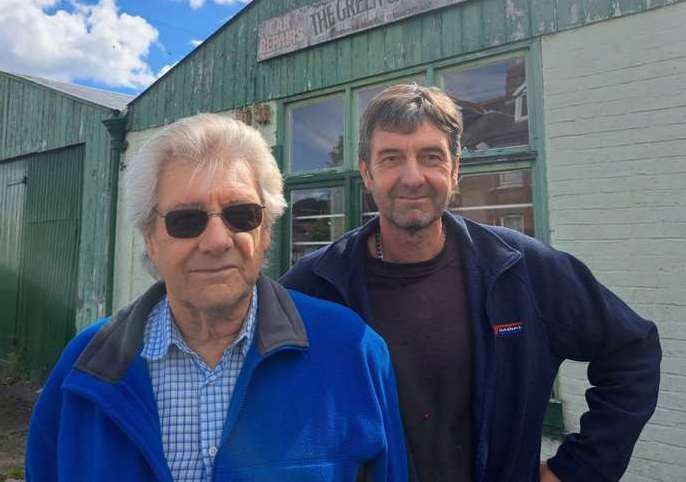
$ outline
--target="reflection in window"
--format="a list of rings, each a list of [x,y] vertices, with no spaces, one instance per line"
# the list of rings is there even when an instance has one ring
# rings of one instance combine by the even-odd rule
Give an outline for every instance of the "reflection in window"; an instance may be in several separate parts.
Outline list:
[[[470,151],[492,148],[525,145],[529,144],[528,127],[527,91],[524,57],[518,57],[467,70],[457,71],[446,71],[441,74],[442,87],[457,99],[462,109],[465,129],[463,137],[463,150]]]
[[[310,102],[298,105],[290,106],[288,110],[290,145],[290,172],[293,173],[334,168],[343,165],[344,127],[344,96],[340,94],[314,102]]]
[[[459,190],[455,191],[450,204],[450,210],[465,217],[481,223],[509,227],[534,237],[534,225],[531,183],[531,171],[527,169],[501,172],[467,175],[460,180]]]
[[[516,170],[512,171],[507,171],[499,172],[495,178],[496,184],[495,189],[508,189],[512,188],[523,187],[525,182],[524,177],[524,171],[520,170]]]
[[[501,216],[499,225],[515,230],[522,232],[524,231],[525,221],[523,214],[510,214]]]
[[[291,264],[295,263],[303,256],[319,248],[328,244],[342,235],[345,228],[344,201],[344,194],[343,187],[298,190],[292,191],[290,196],[291,216]]]
[[[362,203],[361,218],[360,220],[362,224],[366,223],[375,216],[378,215],[378,209],[372,196],[370,193],[366,191],[362,193]]]

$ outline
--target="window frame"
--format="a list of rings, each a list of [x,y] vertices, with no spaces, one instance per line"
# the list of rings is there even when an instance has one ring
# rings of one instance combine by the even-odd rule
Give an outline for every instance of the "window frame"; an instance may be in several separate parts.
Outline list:
[[[484,51],[446,59],[350,82],[343,85],[280,99],[277,110],[277,144],[276,149],[279,153],[279,164],[284,176],[285,189],[290,197],[290,190],[304,188],[309,185],[334,182],[345,186],[346,206],[346,229],[351,229],[358,225],[361,211],[361,198],[358,194],[361,183],[357,162],[358,124],[361,113],[357,112],[357,90],[387,85],[423,75],[425,86],[440,86],[442,72],[468,70],[511,58],[522,57],[525,62],[527,85],[527,108],[529,145],[486,149],[476,152],[462,153],[460,161],[460,174],[465,175],[526,168],[531,169],[532,197],[536,238],[545,242],[549,241],[547,194],[545,187],[545,155],[543,147],[542,97],[543,93],[540,39],[534,39]],[[344,95],[344,153],[342,165],[334,168],[294,173],[290,173],[291,137],[292,130],[289,124],[289,110],[292,105],[313,103],[338,94]],[[280,257],[278,275],[289,269],[290,249],[290,210],[287,211],[275,232],[275,238],[279,237]]]

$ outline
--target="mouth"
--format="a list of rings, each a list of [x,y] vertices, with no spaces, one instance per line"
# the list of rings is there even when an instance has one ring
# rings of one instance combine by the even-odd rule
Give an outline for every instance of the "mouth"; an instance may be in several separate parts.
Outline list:
[[[224,265],[224,266],[208,268],[199,269],[195,269],[190,272],[200,274],[221,274],[229,271],[233,269],[239,269],[234,265]]]

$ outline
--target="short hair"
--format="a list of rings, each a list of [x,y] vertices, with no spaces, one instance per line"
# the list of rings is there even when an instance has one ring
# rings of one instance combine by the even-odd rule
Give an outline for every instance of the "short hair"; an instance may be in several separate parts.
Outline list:
[[[199,171],[207,168],[210,172],[234,162],[245,162],[250,168],[255,178],[260,196],[265,208],[265,222],[270,230],[287,207],[283,192],[283,180],[276,162],[266,142],[257,130],[237,120],[218,114],[199,114],[173,122],[148,140],[127,166],[125,176],[126,202],[131,221],[143,235],[152,227],[156,217],[155,210],[158,200],[158,180],[164,166],[171,161],[180,160],[194,164]],[[143,259],[143,265],[154,277],[158,276],[145,253]]]
[[[461,143],[460,138],[463,131],[463,123],[461,111],[456,102],[441,89],[434,87],[426,87],[415,84],[396,84],[385,89],[375,96],[365,110],[361,121],[359,133],[359,158],[366,163],[370,161],[371,138],[376,128],[391,132],[408,133],[414,132],[421,123],[428,121],[448,135],[450,153],[455,157],[459,156],[461,149]]]

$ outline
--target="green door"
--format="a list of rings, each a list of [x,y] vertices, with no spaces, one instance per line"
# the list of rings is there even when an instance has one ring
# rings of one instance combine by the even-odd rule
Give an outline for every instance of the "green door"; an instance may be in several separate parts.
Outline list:
[[[26,159],[26,180],[20,260],[20,279],[17,298],[16,321],[17,349],[23,353],[34,375],[41,376],[47,373],[59,356],[67,341],[73,336],[79,252],[79,235],[82,181],[83,145],[32,155]]]
[[[24,160],[0,164],[0,359],[5,359],[15,349],[16,339],[16,322],[19,279],[25,186],[26,164]]]

